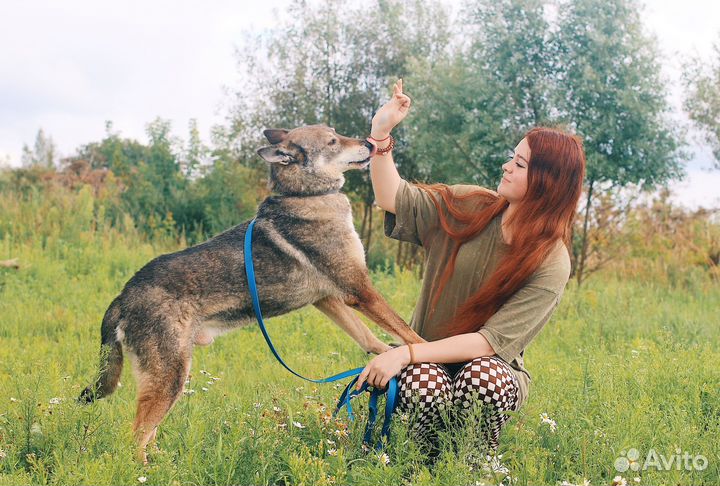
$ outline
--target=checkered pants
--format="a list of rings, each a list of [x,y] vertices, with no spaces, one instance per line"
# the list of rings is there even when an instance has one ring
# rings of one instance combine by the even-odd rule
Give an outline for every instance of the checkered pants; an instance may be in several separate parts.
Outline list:
[[[450,371],[451,367],[432,363],[424,363],[411,365],[403,369],[399,377],[399,412],[408,414],[411,420],[411,429],[427,438],[433,438],[435,429],[442,425],[440,419],[443,410],[450,406],[460,408],[447,415],[462,419],[475,403],[482,402],[482,412],[481,435],[486,442],[486,446],[493,451],[497,450],[501,429],[509,417],[504,411],[516,411],[518,404],[517,400],[518,384],[514,373],[506,362],[496,357],[481,357],[463,365],[455,374]]]

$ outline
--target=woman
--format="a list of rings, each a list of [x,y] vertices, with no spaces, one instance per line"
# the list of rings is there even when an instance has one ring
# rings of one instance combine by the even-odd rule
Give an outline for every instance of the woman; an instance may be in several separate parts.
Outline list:
[[[580,138],[555,129],[533,128],[516,146],[511,159],[502,165],[503,175],[496,192],[472,185],[411,184],[401,179],[393,163],[391,129],[407,116],[411,101],[397,81],[392,98],[373,117],[370,141],[376,145],[377,152],[370,162],[371,177],[377,204],[385,210],[385,235],[424,246],[426,262],[421,294],[410,325],[429,342],[396,347],[371,359],[359,377],[358,388],[364,381],[383,389],[391,377],[399,375],[400,409],[416,416],[415,428],[425,436],[437,427],[441,410],[449,403],[467,410],[478,400],[484,402],[482,431],[489,452],[496,453],[501,428],[508,418],[504,411],[517,411],[527,399],[530,376],[523,363],[524,349],[542,329],[559,303],[570,274],[569,236],[585,173],[585,158]]]

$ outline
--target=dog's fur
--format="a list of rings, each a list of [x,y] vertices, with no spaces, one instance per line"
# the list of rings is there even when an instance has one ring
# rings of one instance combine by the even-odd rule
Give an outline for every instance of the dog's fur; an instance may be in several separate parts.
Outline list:
[[[406,342],[424,342],[386,302],[371,284],[361,242],[354,228],[348,198],[339,191],[344,183],[343,171],[366,167],[375,148],[367,141],[340,136],[327,126],[315,125],[289,130],[265,130],[265,135],[272,145],[258,150],[258,154],[270,164],[270,187],[278,194],[267,198],[259,206],[253,236],[253,258],[261,308],[264,316],[273,317],[313,304],[349,334],[367,352],[380,353],[390,348],[374,336],[351,309],[360,311],[388,332]],[[182,393],[189,372],[194,345],[209,345],[218,334],[255,322],[245,271],[243,244],[248,222],[244,222],[198,245],[153,259],[131,278],[106,311],[101,326],[101,370],[97,382],[83,391],[78,400],[88,402],[113,393],[120,378],[124,351],[130,358],[138,383],[138,400],[134,431],[138,441],[140,458],[146,462],[145,447],[155,436],[158,425]]]

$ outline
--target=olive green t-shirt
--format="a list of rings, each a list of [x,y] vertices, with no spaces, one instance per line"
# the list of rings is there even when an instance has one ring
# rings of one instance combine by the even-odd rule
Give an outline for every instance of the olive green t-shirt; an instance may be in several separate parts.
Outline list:
[[[437,210],[428,193],[402,179],[395,197],[395,215],[386,211],[384,223],[385,235],[395,239],[410,242],[423,247],[425,251],[425,267],[421,291],[410,325],[424,339],[432,341],[448,337],[448,325],[458,308],[477,291],[498,265],[502,256],[509,248],[502,237],[501,222],[502,213],[496,216],[480,233],[460,247],[452,276],[444,288],[433,315],[429,317],[430,305],[435,289],[452,255],[454,242],[440,226]],[[524,350],[545,325],[559,303],[570,274],[571,265],[567,247],[558,239],[558,245],[529,279],[486,323],[478,332],[485,336],[497,355],[512,367],[518,380],[518,409],[527,399],[531,378],[524,366]],[[454,194],[463,194],[480,189],[490,190],[479,186],[458,184],[450,187]],[[479,209],[469,205],[478,203],[470,199],[460,203],[463,210]],[[442,197],[435,195],[445,215],[449,215]]]

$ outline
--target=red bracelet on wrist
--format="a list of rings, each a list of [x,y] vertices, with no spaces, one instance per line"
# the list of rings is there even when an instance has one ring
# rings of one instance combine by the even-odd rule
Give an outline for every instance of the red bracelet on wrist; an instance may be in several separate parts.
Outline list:
[[[395,138],[390,135],[387,137],[390,138],[390,142],[387,147],[383,148],[384,149],[377,148],[375,153],[379,155],[383,155],[389,152],[394,148],[395,144]]]
[[[381,142],[387,140],[391,136],[389,133],[388,137],[385,138],[381,140],[373,138],[374,137],[370,136],[368,138],[377,142]]]

